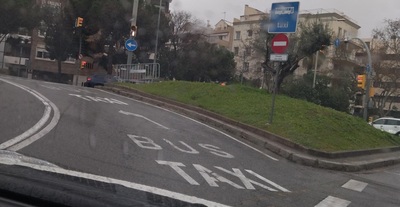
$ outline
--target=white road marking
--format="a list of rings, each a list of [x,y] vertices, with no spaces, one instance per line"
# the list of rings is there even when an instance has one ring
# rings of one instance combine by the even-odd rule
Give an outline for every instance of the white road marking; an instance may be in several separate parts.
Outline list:
[[[183,163],[175,162],[164,161],[160,160],[156,160],[157,163],[161,165],[167,165],[169,166],[174,170],[182,177],[188,182],[192,185],[200,185],[199,183],[195,181],[192,177],[182,170],[180,167],[185,167],[185,165]]]
[[[386,173],[400,176],[400,173],[387,171],[383,171]]]
[[[164,126],[163,125],[152,120],[142,115],[129,112],[126,112],[121,110],[118,112],[125,115],[129,115],[141,118],[146,120],[156,125],[158,125],[158,126],[167,130],[169,130],[169,128]]]
[[[218,187],[220,186],[216,183],[219,182],[221,182],[226,183],[236,188],[237,189],[243,189],[245,188],[229,180],[224,177],[219,175],[220,174],[215,173],[208,169],[198,164],[193,164],[193,165],[195,168],[202,176],[211,187]]]
[[[199,151],[196,150],[184,142],[182,141],[180,141],[181,144],[185,146],[188,150],[184,149],[182,149],[170,141],[166,139],[163,140],[172,146],[179,151],[191,154],[199,154]]]
[[[255,190],[256,189],[253,185],[253,184],[261,187],[267,190],[272,191],[278,191],[274,189],[257,182],[246,177],[240,170],[240,169],[235,168],[231,169],[234,171],[232,172],[221,167],[215,166],[214,167],[224,172],[237,177],[240,179],[247,189]],[[263,179],[270,181],[268,179],[264,178]],[[272,182],[271,180],[270,182]]]
[[[284,192],[292,192],[275,183],[274,182],[267,179],[256,173],[251,170],[245,170],[249,173],[253,175],[267,183],[268,183],[273,186]]]
[[[100,102],[113,104],[128,105],[127,103],[114,99],[110,98],[111,99],[107,98],[96,97],[88,96],[84,96],[77,94],[70,94],[68,95],[72,96],[83,99],[83,100],[90,101]]]
[[[199,144],[199,146],[208,150],[210,150],[210,154],[211,153],[218,156],[226,158],[234,158],[234,156],[228,153],[221,150],[220,149],[219,147],[208,144]]]
[[[62,89],[52,86],[41,85],[43,84],[39,85],[48,89],[55,90],[60,90]]]
[[[248,178],[237,168],[232,168],[233,172],[230,171],[221,167],[215,166],[213,167],[230,175],[237,177],[243,183],[244,187],[241,186],[226,178],[199,164],[193,164],[193,166],[200,174],[208,184],[212,187],[220,187],[216,182],[221,182],[226,183],[238,189],[244,189],[253,190],[257,189],[252,185],[256,185],[270,191],[275,192],[279,190],[285,192],[292,192],[275,183],[250,170],[246,170],[246,171],[269,184],[277,188],[277,189],[272,188]],[[187,167],[183,163],[170,161],[156,160],[157,164],[170,166],[174,170],[191,185],[201,185],[180,167]]]
[[[132,135],[128,134],[127,136],[140,147],[145,149],[158,150],[162,150],[162,147],[158,145],[152,140],[149,138],[140,136]]]
[[[204,126],[217,132],[249,148],[265,156],[274,161],[279,161],[278,159],[271,156],[254,147],[251,146],[237,139],[222,131],[208,125],[196,120],[186,116],[170,110],[141,101],[131,98],[117,94],[99,89],[98,90],[108,94],[116,96],[125,98],[135,102],[143,104],[166,111],[185,118],[199,124]]]
[[[347,207],[351,202],[347,200],[346,200],[331,196],[329,196],[323,200],[314,207]]]
[[[341,187],[352,190],[360,192],[362,192],[368,184],[368,183],[363,182],[351,179],[348,182],[341,186]]]
[[[0,78],[3,81],[20,88],[30,93],[40,100],[45,106],[44,114],[40,120],[31,128],[22,134],[12,139],[5,142],[0,145],[0,149],[4,149],[8,148],[8,149],[16,151],[25,147],[39,139],[46,134],[51,131],[58,122],[59,118],[59,112],[57,107],[49,100],[41,94],[36,91],[19,84],[5,80]],[[36,133],[38,130],[44,126],[50,117],[51,109],[52,108],[54,112],[53,118],[49,124],[43,129],[40,132]]]
[[[163,189],[146,185],[136,183],[97,175],[70,170],[65,169],[58,167],[40,165],[18,161],[14,159],[8,159],[1,156],[0,159],[0,164],[10,165],[14,165],[32,168],[41,171],[55,173],[93,180],[110,184],[120,185],[132,189],[142,191],[159,195],[175,199],[186,202],[205,205],[211,207],[228,207],[230,206],[219,203],[192,196],[179,193]]]

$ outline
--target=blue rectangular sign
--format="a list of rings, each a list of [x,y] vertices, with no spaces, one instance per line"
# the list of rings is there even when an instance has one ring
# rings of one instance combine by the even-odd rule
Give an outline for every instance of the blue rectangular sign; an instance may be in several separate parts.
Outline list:
[[[299,7],[300,3],[298,2],[285,2],[281,3],[273,3],[271,9],[270,19],[270,23],[268,29],[268,33],[295,33],[297,28],[298,17],[299,11]]]

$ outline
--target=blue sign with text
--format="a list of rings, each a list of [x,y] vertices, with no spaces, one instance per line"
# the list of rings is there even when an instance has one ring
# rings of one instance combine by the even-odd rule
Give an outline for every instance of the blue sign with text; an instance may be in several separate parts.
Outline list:
[[[125,44],[125,48],[129,51],[134,51],[136,50],[138,46],[137,42],[133,39],[128,39]]]
[[[268,33],[294,33],[296,32],[298,19],[299,9],[300,2],[284,2],[282,3],[273,3],[271,8],[270,23],[268,29]]]

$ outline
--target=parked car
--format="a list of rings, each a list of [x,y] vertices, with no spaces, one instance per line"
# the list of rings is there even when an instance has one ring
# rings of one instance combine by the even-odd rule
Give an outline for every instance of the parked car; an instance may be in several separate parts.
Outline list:
[[[400,119],[391,117],[383,117],[375,120],[371,123],[370,124],[376,128],[386,132],[400,136]]]
[[[116,78],[109,75],[104,75],[96,74],[88,77],[87,78],[86,82],[84,82],[84,86],[87,87],[92,87],[99,86],[104,86],[105,83],[114,82],[116,81]]]

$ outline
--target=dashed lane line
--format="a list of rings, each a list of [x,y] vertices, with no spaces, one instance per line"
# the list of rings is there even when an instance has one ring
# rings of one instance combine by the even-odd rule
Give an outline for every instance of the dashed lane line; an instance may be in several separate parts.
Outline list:
[[[323,200],[314,207],[346,207],[352,202],[350,201],[339,198],[331,196],[329,196]]]
[[[363,182],[351,179],[348,182],[341,186],[341,187],[351,190],[359,192],[362,192],[368,184],[368,183]]]

